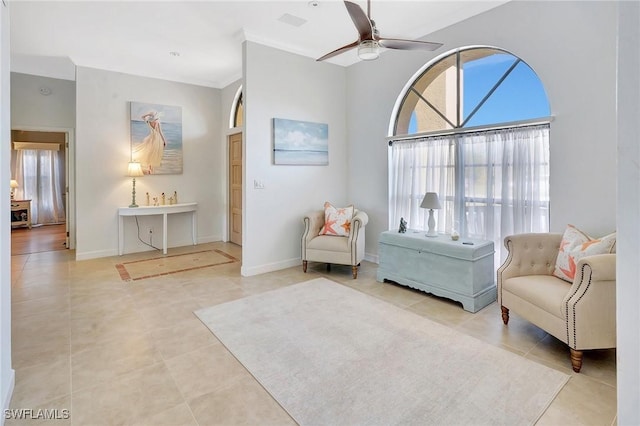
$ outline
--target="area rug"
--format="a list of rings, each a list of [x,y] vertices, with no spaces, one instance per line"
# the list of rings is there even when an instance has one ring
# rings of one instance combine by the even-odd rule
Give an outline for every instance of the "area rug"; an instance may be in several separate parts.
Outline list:
[[[323,278],[305,282],[196,311],[197,316],[297,422],[302,425],[526,425],[534,424],[569,379],[568,375],[528,360],[373,297]]]
[[[123,281],[141,280],[149,278],[189,271],[238,261],[238,259],[229,254],[217,249],[172,255],[148,259],[126,262],[115,265]]]

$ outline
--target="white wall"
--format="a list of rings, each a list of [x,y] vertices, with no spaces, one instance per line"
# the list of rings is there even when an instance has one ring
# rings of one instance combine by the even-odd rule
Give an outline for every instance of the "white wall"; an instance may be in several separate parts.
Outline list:
[[[243,275],[250,275],[300,264],[303,226],[302,218],[306,212],[321,209],[326,200],[341,206],[352,201],[347,195],[346,75],[344,68],[328,63],[318,63],[311,59],[246,41],[243,49],[244,63],[245,129],[244,151],[245,163],[243,216]],[[272,117],[323,123],[329,125],[329,166],[290,166],[272,165]],[[254,180],[264,181],[265,189],[253,189]]]
[[[640,97],[640,2],[620,2],[619,7],[618,76],[618,202],[617,285],[617,339],[618,343],[617,358],[617,377],[618,425],[636,425],[640,424],[640,332],[640,314],[638,308],[640,304],[640,264],[637,257],[640,252],[640,193],[639,189],[640,179]]]
[[[26,126],[35,127],[75,128],[75,95],[75,82],[71,81],[12,72],[11,77],[11,123],[13,128]],[[48,87],[52,92],[46,96],[40,93],[40,87]]]
[[[596,236],[615,231],[616,171],[615,104],[616,70],[616,2],[539,2],[521,1],[511,2],[430,35],[427,39],[444,43],[444,47],[433,53],[387,51],[377,61],[358,63],[348,69],[348,136],[351,161],[349,171],[350,195],[371,213],[367,234],[377,235],[388,227],[387,146],[385,140],[393,107],[404,86],[421,67],[434,57],[452,49],[470,45],[488,45],[503,48],[522,58],[536,71],[546,88],[555,120],[551,124],[551,163],[550,168],[551,230],[561,232],[569,222]],[[367,238],[367,253],[377,253],[375,238]],[[367,162],[355,161],[356,154],[367,152]]]
[[[12,368],[11,347],[11,274],[10,261],[11,249],[10,222],[3,219],[0,223],[0,403],[3,409],[8,408],[15,380],[15,372]],[[10,160],[10,47],[9,14],[7,5],[0,4],[0,200],[9,200]],[[0,218],[7,218],[10,214],[9,202],[0,203]],[[0,424],[4,424],[4,416],[0,416]]]
[[[145,192],[155,195],[177,191],[180,202],[198,202],[198,242],[220,241],[222,234],[221,224],[224,209],[220,182],[224,179],[220,134],[220,90],[78,66],[76,84],[77,125],[76,130],[76,169],[77,241],[76,258],[83,259],[117,254],[117,207],[130,205],[132,179],[126,177],[127,165],[130,158],[129,117],[129,101],[135,101],[178,106],[182,107],[183,125],[183,174],[143,176],[136,181],[137,201],[140,206],[145,204]],[[190,215],[170,216],[168,233],[169,247],[191,244]],[[125,218],[125,252],[148,250],[146,246],[138,241],[135,221],[131,218]],[[139,220],[146,241],[146,227],[154,227],[153,244],[160,247],[162,239],[161,217],[146,217]]]

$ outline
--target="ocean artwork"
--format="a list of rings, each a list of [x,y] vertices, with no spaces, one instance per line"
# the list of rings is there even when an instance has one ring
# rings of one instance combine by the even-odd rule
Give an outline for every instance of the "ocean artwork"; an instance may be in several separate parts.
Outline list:
[[[328,124],[274,118],[273,122],[274,164],[279,165],[328,165]]]
[[[132,160],[140,162],[144,175],[167,174],[183,174],[182,123],[182,107],[136,102],[130,102],[130,126],[131,154]]]

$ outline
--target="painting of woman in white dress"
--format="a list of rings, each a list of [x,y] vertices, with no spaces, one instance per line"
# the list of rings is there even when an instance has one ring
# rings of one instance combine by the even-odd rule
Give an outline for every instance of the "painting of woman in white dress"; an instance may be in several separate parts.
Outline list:
[[[180,107],[160,105],[136,102],[131,102],[131,151],[132,161],[140,161],[144,174],[182,174],[182,119]]]

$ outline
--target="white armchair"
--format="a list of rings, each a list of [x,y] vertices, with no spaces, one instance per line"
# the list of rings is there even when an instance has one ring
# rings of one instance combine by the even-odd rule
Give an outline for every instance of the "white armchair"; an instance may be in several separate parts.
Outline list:
[[[329,235],[319,235],[320,230],[324,224],[324,210],[319,210],[308,214],[304,218],[305,229],[302,238],[302,252],[303,270],[306,274],[308,261],[327,263],[329,265],[334,264],[351,265],[353,278],[356,279],[360,262],[364,259],[365,239],[365,227],[368,222],[368,216],[364,211],[355,210],[348,237]]]
[[[562,234],[545,233],[533,234],[508,235],[503,242],[509,251],[507,259],[497,272],[498,303],[501,307],[503,324],[508,324],[510,311],[515,312],[557,338],[569,346],[572,366],[575,372],[579,372],[582,366],[583,350],[616,348],[616,254],[600,254],[583,257],[577,264],[575,278],[571,284],[553,276],[554,267],[562,238]]]

